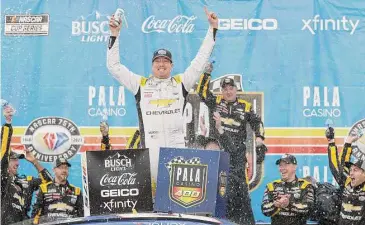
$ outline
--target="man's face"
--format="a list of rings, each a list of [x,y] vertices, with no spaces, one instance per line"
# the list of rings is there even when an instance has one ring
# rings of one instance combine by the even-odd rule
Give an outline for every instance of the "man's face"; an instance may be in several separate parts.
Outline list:
[[[365,182],[365,174],[364,170],[354,165],[353,164],[350,168],[350,172],[351,184],[352,187],[355,187]]]
[[[287,181],[292,178],[295,177],[296,169],[297,166],[294,164],[289,163],[289,164],[284,161],[281,161],[279,165],[279,170],[281,177],[281,178],[283,181]]]
[[[173,64],[172,64],[170,60],[164,57],[159,57],[155,59],[152,64],[152,74],[156,77],[161,79],[165,79],[170,77]]]
[[[210,142],[205,146],[205,150],[220,150],[220,146],[215,142]]]
[[[9,162],[8,171],[11,176],[13,176],[17,174],[17,170],[19,166],[19,160],[17,159],[10,159]]]
[[[237,88],[233,86],[229,85],[225,85],[223,89],[222,90],[223,99],[226,101],[231,102],[235,101],[237,96]]]
[[[55,177],[61,182],[65,182],[67,179],[69,173],[69,169],[67,164],[61,164],[60,166],[56,167],[53,169],[55,174]]]

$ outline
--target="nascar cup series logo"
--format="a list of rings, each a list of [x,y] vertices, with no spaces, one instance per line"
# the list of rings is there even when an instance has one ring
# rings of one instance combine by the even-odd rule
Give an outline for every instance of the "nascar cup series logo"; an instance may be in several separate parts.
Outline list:
[[[86,16],[81,16],[72,22],[72,36],[79,37],[81,42],[107,42],[110,35],[109,28],[109,24],[110,14],[102,14],[98,11],[94,11],[94,12]],[[123,27],[128,27],[127,21],[124,14],[122,18],[123,22]]]
[[[358,136],[359,138],[357,141],[352,144],[352,155],[358,159],[365,161],[365,118],[355,123],[351,128],[349,132],[349,135],[354,136]]]
[[[173,159],[165,165],[169,172],[170,176],[169,197],[175,202],[183,207],[188,208],[199,204],[205,200],[206,194],[207,179],[208,165],[200,163],[200,158],[197,157],[187,160],[180,156]]]
[[[304,86],[303,89],[303,108],[302,113],[304,117],[334,117],[336,118],[341,116],[340,103],[340,92],[338,86],[330,87],[326,86],[322,87],[314,86],[316,87]]]
[[[59,117],[42,117],[32,121],[26,130],[24,135],[21,141],[25,148],[31,151],[36,158],[41,161],[46,162],[52,162],[59,158],[71,159],[80,149],[84,142],[84,138],[80,134],[79,130],[75,123],[68,119]]]
[[[88,115],[93,117],[98,116],[102,116],[106,113],[109,116],[113,116],[120,117],[126,115],[125,102],[125,91],[124,86],[120,86],[116,87],[112,86],[89,86],[88,93],[88,104],[89,106],[88,111]]]

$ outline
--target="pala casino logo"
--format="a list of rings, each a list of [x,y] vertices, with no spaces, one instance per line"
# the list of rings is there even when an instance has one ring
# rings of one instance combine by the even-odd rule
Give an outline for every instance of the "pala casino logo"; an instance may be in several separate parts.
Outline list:
[[[208,164],[201,164],[200,160],[201,159],[197,157],[187,160],[180,156],[173,159],[165,165],[169,171],[170,177],[169,196],[171,200],[180,205],[187,208],[197,205],[204,201],[206,196],[207,177],[208,171]]]
[[[80,135],[80,131],[74,122],[68,119],[59,117],[41,117],[43,118],[38,118],[32,121],[26,130],[24,135],[21,141],[25,148],[31,151],[36,158],[41,161],[46,162],[52,162],[59,158],[71,159],[80,149],[84,142],[84,138]]]
[[[355,123],[351,128],[349,132],[349,135],[354,136],[358,136],[360,137],[357,141],[352,144],[352,155],[358,159],[365,160],[365,118]]]

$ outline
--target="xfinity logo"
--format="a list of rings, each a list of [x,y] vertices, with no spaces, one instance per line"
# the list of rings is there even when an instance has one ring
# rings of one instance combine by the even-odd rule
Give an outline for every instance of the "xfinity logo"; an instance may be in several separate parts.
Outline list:
[[[270,19],[259,19],[253,18],[251,19],[219,19],[218,28],[220,30],[276,30],[278,27],[278,23],[276,19],[268,18]]]
[[[307,30],[313,35],[314,35],[319,31],[325,31],[329,30],[338,31],[344,30],[345,31],[349,31],[351,36],[354,33],[356,29],[359,24],[360,20],[355,20],[355,21],[346,19],[346,16],[343,16],[342,19],[320,19],[320,15],[315,15],[313,19],[303,20],[305,19],[302,20],[303,24],[303,26],[301,30]]]
[[[103,202],[104,204],[103,208],[106,209],[110,210],[108,211],[113,211],[117,209],[124,208],[130,208],[134,209],[138,201],[138,200],[135,201],[128,199],[124,201],[116,201],[113,199],[112,199],[108,202]]]

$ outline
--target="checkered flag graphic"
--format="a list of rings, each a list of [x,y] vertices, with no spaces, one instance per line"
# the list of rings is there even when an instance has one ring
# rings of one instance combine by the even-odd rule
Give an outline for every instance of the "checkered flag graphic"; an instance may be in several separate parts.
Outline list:
[[[165,166],[168,170],[170,174],[172,168],[172,164],[181,164],[179,163],[195,164],[193,165],[199,164],[201,163],[200,158],[196,157],[192,158],[188,160],[185,160],[184,157],[180,156],[173,158],[172,160],[167,163],[165,163]]]
[[[170,173],[172,165],[172,164],[183,163],[185,163],[185,159],[181,156],[179,156],[172,159],[172,160],[167,163],[165,163],[165,167],[167,168]]]
[[[189,164],[195,164],[193,165],[197,164],[201,164],[200,159],[201,158],[195,157],[191,159],[190,159],[187,161],[185,162]]]

